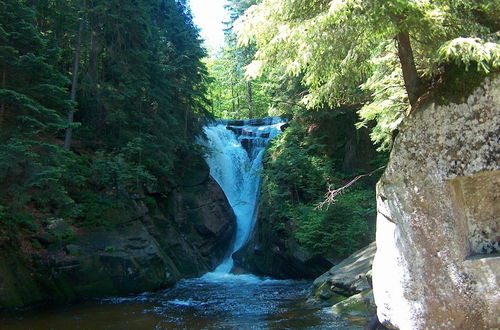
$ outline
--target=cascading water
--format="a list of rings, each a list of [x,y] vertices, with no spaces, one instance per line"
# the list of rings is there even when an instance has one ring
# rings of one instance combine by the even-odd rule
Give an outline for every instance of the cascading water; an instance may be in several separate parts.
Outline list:
[[[210,153],[205,157],[210,169],[210,175],[219,183],[236,215],[237,223],[237,231],[234,244],[228,257],[212,274],[228,274],[233,266],[232,254],[242,247],[247,240],[253,228],[255,222],[259,187],[260,183],[260,170],[262,166],[262,159],[266,145],[270,140],[280,133],[285,121],[278,117],[267,117],[269,118],[242,120],[218,120],[203,129],[207,137],[206,146],[210,148]]]

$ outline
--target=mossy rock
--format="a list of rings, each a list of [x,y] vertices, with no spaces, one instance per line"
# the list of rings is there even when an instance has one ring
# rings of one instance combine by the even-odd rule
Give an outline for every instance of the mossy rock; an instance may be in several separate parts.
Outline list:
[[[332,312],[336,314],[356,316],[369,316],[374,314],[376,310],[373,294],[373,290],[366,290],[362,292],[352,296],[332,306]]]
[[[309,303],[330,306],[337,304],[347,299],[347,297],[333,292],[330,288],[328,283],[324,281],[320,286],[316,287],[308,300]]]

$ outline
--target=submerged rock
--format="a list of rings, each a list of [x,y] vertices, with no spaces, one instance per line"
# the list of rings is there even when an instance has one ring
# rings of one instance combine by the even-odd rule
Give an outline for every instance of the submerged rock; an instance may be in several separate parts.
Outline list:
[[[373,268],[374,294],[380,321],[393,327],[404,329],[487,329],[500,327],[500,257],[498,253],[500,216],[500,78],[486,82],[469,97],[466,103],[437,106],[433,104],[415,111],[403,125],[394,145],[389,164],[377,187],[378,216],[377,221],[377,251]]]

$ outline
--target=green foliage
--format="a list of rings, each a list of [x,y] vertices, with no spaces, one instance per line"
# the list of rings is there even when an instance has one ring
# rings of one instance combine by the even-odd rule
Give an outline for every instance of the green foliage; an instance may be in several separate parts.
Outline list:
[[[290,216],[299,224],[295,234],[299,242],[305,247],[316,254],[328,255],[334,251],[335,255],[343,257],[348,255],[361,248],[369,242],[374,240],[374,223],[373,218],[376,213],[375,194],[372,189],[357,190],[359,191],[352,190],[347,192],[339,197],[334,205],[327,209],[318,210],[309,205],[301,205],[296,208],[296,213]]]
[[[91,169],[95,176],[93,180],[98,186],[108,187],[108,193],[113,194],[125,193],[126,195],[133,190],[139,190],[142,185],[147,185],[155,181],[155,177],[148,173],[142,165],[135,164],[127,160],[124,154],[120,153],[107,155],[101,152],[97,152],[96,158],[92,164]]]
[[[390,149],[392,142],[392,135],[403,119],[408,108],[408,99],[403,83],[401,68],[398,65],[397,53],[392,48],[391,42],[382,46],[380,56],[371,60],[371,62],[374,68],[373,73],[361,87],[365,91],[370,92],[372,101],[365,104],[358,112],[361,120],[356,125],[358,128],[363,127],[368,127],[372,124],[375,123],[371,130],[371,138],[374,143],[378,145],[379,150],[386,150]]]
[[[457,62],[484,72],[490,72],[498,67],[498,16],[500,9],[497,1],[452,0],[424,1],[379,0],[365,1],[361,0],[309,1],[264,0],[246,11],[236,24],[235,30],[241,45],[255,44],[257,49],[253,62],[247,68],[247,75],[253,78],[278,70],[289,76],[299,77],[308,89],[302,96],[302,103],[310,109],[322,109],[325,105],[330,107],[342,104],[362,103],[366,106],[360,111],[361,127],[372,120],[378,121],[372,135],[375,142],[381,142],[381,148],[386,149],[390,147],[390,137],[401,121],[409,105],[409,99],[404,95],[410,87],[404,84],[399,55],[398,43],[394,41],[399,34],[409,35],[413,51],[413,58],[406,58],[404,62],[415,61],[418,78],[414,77],[418,84],[417,97],[431,85],[446,63]]]
[[[53,213],[58,216],[73,216],[75,209],[75,202],[71,197],[68,188],[75,189],[82,186],[85,180],[81,173],[73,172],[77,159],[61,148],[52,144],[32,140],[11,138],[0,146],[0,190],[2,194],[0,202],[7,210],[4,217],[4,225],[21,224],[26,221],[18,221],[26,217],[33,218],[32,214],[40,215]]]
[[[261,192],[261,202],[260,207],[261,221],[270,221],[276,232],[287,232],[291,236],[296,238],[299,244],[314,254],[344,257],[373,240],[374,226],[374,218],[376,211],[374,195],[374,186],[378,176],[363,179],[339,197],[337,202],[326,209],[316,209],[317,204],[323,200],[328,183],[336,187],[344,185],[358,173],[367,171],[360,168],[351,169],[350,174],[342,171],[345,160],[345,147],[348,142],[348,131],[354,131],[354,118],[350,116],[350,112],[340,110],[336,112],[317,115],[304,115],[295,117],[286,131],[270,142],[266,155]],[[388,156],[380,155],[379,159],[373,156],[371,168],[386,162]]]
[[[166,195],[181,178],[176,172],[186,158],[201,159],[202,152],[195,146],[195,136],[199,134],[208,101],[205,97],[207,72],[202,60],[205,54],[186,2],[177,0],[99,1],[62,0],[19,1],[7,0],[0,3],[0,229],[9,228],[12,235],[32,232],[38,225],[47,226],[46,219],[60,218],[73,225],[96,226],[111,225],[128,216],[132,197],[143,196],[146,188]],[[70,101],[69,92],[80,24],[82,28],[76,103]],[[66,115],[71,110],[75,110],[73,152],[61,148]]]
[[[438,58],[440,62],[454,62],[459,65],[464,64],[467,71],[471,65],[477,65],[477,71],[488,73],[499,68],[500,68],[500,45],[497,43],[484,41],[479,38],[456,38],[443,44],[438,51]]]

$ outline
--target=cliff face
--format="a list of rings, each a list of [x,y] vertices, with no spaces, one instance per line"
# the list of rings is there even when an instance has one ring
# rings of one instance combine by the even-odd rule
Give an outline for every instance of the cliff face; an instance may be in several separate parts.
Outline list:
[[[31,237],[32,244],[29,248],[6,243],[0,247],[0,307],[13,307],[48,301],[58,302],[93,297],[134,293],[157,289],[172,285],[181,278],[198,276],[215,268],[223,260],[233,238],[235,229],[235,218],[224,194],[215,181],[208,177],[208,170],[204,169],[196,178],[188,178],[189,186],[179,186],[167,196],[157,194],[155,206],[148,206],[139,198],[130,200],[132,212],[120,214],[122,218],[119,223],[109,228],[78,228],[62,219],[58,219],[47,225],[43,232]]]
[[[499,327],[500,304],[499,287],[500,277],[499,236],[500,196],[499,192],[500,180],[500,81],[498,77],[485,83],[469,96],[466,103],[442,106],[430,105],[417,110],[404,124],[394,146],[388,166],[377,187],[377,249],[373,269],[373,284],[379,319],[387,324],[400,329],[482,329]]]

